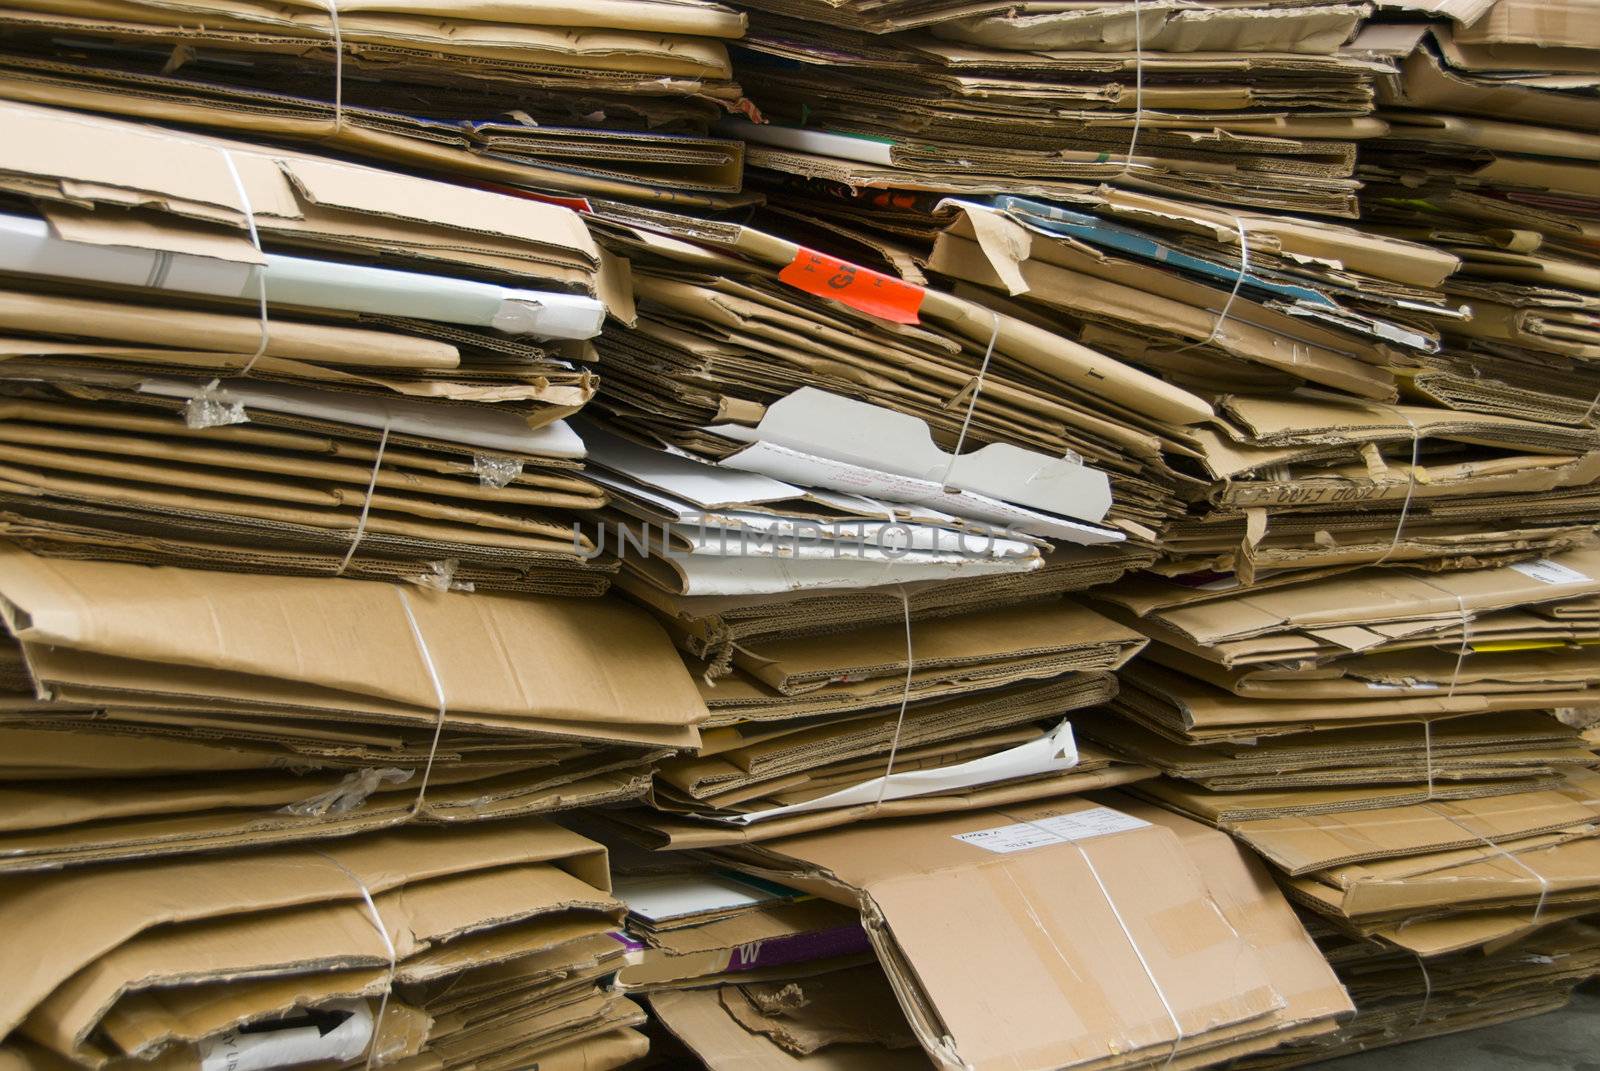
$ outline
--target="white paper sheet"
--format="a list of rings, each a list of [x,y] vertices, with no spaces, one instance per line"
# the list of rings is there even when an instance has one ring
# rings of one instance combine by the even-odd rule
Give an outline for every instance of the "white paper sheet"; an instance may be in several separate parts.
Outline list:
[[[511,453],[578,459],[584,456],[583,443],[564,421],[557,421],[534,430],[513,414],[487,411],[481,407],[440,406],[406,398],[381,398],[263,381],[234,379],[224,381],[215,396],[223,402],[238,402],[246,407],[381,430],[387,422],[393,432]],[[140,382],[139,391],[157,396],[190,399],[205,389],[206,381],[153,377]]]
[[[1064,720],[1055,730],[1040,738],[1010,749],[964,763],[942,768],[893,773],[809,801],[736,816],[717,816],[718,820],[739,825],[748,825],[778,817],[873,803],[881,798],[886,801],[952,792],[981,785],[1070,770],[1078,764],[1079,758],[1070,722]]]

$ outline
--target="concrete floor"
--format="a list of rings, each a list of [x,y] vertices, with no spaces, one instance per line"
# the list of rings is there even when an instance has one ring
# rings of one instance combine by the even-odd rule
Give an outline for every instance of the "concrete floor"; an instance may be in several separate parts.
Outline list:
[[[1316,1065],[1316,1071],[1600,1071],[1600,988],[1590,982],[1565,1010],[1539,1017],[1350,1056]]]

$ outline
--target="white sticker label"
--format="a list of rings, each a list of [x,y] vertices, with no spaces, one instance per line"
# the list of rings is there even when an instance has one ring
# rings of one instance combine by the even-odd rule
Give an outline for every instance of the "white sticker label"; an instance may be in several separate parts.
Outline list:
[[[1088,809],[1026,822],[955,835],[954,839],[997,853],[1010,853],[1044,846],[1071,842],[1146,827],[1151,823],[1107,807],[1094,807]]]
[[[1509,568],[1544,584],[1567,584],[1589,582],[1592,578],[1581,572],[1551,560],[1542,559],[1512,564]]]

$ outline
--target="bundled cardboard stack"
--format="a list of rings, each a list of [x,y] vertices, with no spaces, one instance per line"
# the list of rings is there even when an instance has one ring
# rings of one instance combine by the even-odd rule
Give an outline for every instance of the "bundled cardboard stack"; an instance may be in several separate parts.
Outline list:
[[[1464,22],[1372,26],[1353,43],[1380,55],[1400,53],[1399,73],[1379,80],[1379,99],[1389,131],[1361,155],[1363,217],[1376,229],[1424,241],[1462,257],[1462,268],[1447,284],[1452,298],[1469,306],[1471,317],[1445,325],[1451,348],[1405,372],[1419,392],[1448,407],[1524,416],[1566,426],[1592,426],[1600,384],[1588,364],[1600,351],[1593,320],[1600,275],[1594,246],[1595,206],[1600,194],[1593,163],[1600,158],[1600,118],[1594,110],[1593,88],[1600,63],[1600,37],[1582,13],[1522,0],[1473,5],[1477,17]]]
[[[573,529],[574,512],[602,504],[604,493],[581,474],[582,443],[563,421],[594,393],[594,377],[582,362],[610,307],[626,315],[626,280],[567,209],[327,159],[24,105],[0,103],[1,267],[13,273],[0,295],[5,355],[0,371],[6,417],[0,456],[5,534],[45,553],[262,571],[402,578],[570,594],[599,594],[613,568]]]
[[[1399,570],[1361,569],[1305,580],[1292,573],[1247,588],[1227,580],[1197,587],[1149,575],[1095,593],[1107,613],[1147,634],[1153,640],[1118,704],[1126,724],[1180,742],[1239,742],[1314,729],[1424,722],[1442,716],[1594,704],[1600,660],[1582,641],[1594,637],[1593,605],[1600,588],[1600,552],[1592,547],[1499,568],[1426,574]]]
[[[1424,960],[1403,952],[1321,931],[1317,942],[1356,1003],[1356,1014],[1331,1034],[1289,1043],[1278,1050],[1239,1061],[1236,1067],[1254,1071],[1299,1066],[1369,1049],[1556,1011],[1569,1001],[1574,987],[1600,974],[1600,935],[1591,921],[1574,921],[1551,926],[1512,946],[1486,952],[1478,949]]]
[[[763,111],[786,126],[738,130],[753,142],[748,162],[755,168],[869,188],[1062,196],[1089,182],[1116,180],[1185,197],[1354,216],[1355,140],[1382,130],[1372,119],[1374,73],[1383,68],[1338,51],[1364,14],[1359,6],[1332,3],[1209,5],[1161,2],[1017,10],[1002,4],[899,3],[756,0],[749,38],[739,54],[738,75]]]
[[[5,733],[11,742],[5,843],[0,868],[13,870],[358,832],[416,820],[458,822],[528,814],[639,795],[650,757],[693,744],[705,710],[664,635],[645,614],[618,602],[421,591],[404,584],[210,573],[109,563],[48,561],[7,547],[0,582],[11,646]]]
[[[1119,760],[1102,748],[1078,745],[1063,714],[1104,702],[1115,692],[1114,670],[1143,645],[1136,634],[1071,601],[1057,600],[1002,610],[737,646],[732,674],[700,687],[711,715],[696,754],[659,763],[649,798],[652,809],[618,813],[650,842],[680,848],[756,841],[863,820],[991,806],[1120,784],[1152,775],[1147,766]]]
[[[1109,795],[853,827],[709,853],[717,861],[758,876],[777,880],[860,910],[881,967],[871,969],[812,962],[785,977],[728,975],[718,989],[658,989],[648,1000],[659,1020],[710,1068],[777,1067],[1138,1067],[1154,1061],[1196,1067],[1327,1032],[1350,1007],[1343,990],[1293,914],[1257,865],[1226,837],[1148,804]]]
[[[741,36],[745,17],[709,0],[602,0],[596,3],[312,2],[275,8],[231,0],[129,0],[89,5],[59,0],[11,5],[0,19],[0,97],[315,146],[430,172],[562,193],[724,207],[740,203],[742,144],[706,134],[719,115],[748,108],[733,78],[724,40]]]
[[[623,962],[604,848],[534,815],[636,796],[646,788],[650,758],[692,744],[705,711],[667,638],[645,613],[618,602],[442,592],[342,578],[271,577],[93,562],[50,562],[10,547],[0,554],[5,622],[12,639],[4,724],[6,817],[0,843],[0,910],[24,937],[11,945],[7,1055],[25,1067],[210,1067],[375,1064],[420,1071],[450,1068],[617,1067],[644,1052],[640,1010],[604,985]]]
[[[612,934],[622,906],[610,895],[604,849],[553,824],[528,822],[449,831],[412,829],[334,840],[323,849],[303,846],[76,869],[60,874],[9,877],[0,882],[0,913],[17,928],[10,955],[17,966],[0,1011],[11,1067],[199,1068],[357,1065],[369,1050],[386,1066],[412,1069],[618,1066],[645,1051],[638,1008],[597,985],[619,963],[621,948]]]
[[[8,636],[0,711],[0,917],[33,927],[3,1011],[0,1064],[33,1071],[381,1066],[413,1071],[607,1070],[643,1055],[642,1008],[708,1067],[1196,1068],[1233,1060],[1276,1066],[1551,1007],[1600,963],[1600,778],[1590,740],[1548,713],[1600,706],[1600,428],[1595,341],[1594,35],[1512,0],[1455,5],[1455,22],[1343,3],[944,4],[943,0],[755,0],[746,12],[698,0],[305,3],[27,0],[0,13],[0,606]]]

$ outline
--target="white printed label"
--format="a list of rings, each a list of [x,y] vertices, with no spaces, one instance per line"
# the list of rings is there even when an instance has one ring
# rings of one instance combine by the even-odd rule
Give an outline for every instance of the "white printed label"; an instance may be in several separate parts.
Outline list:
[[[1592,578],[1581,572],[1551,560],[1542,558],[1530,561],[1511,564],[1511,569],[1542,583],[1556,585],[1589,582]]]
[[[1088,809],[1026,822],[955,835],[954,839],[997,853],[1010,853],[1055,844],[1061,844],[1146,827],[1151,823],[1107,807],[1095,807]]]

